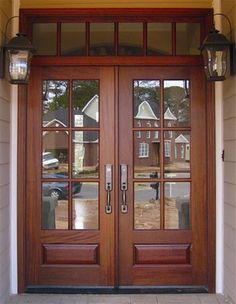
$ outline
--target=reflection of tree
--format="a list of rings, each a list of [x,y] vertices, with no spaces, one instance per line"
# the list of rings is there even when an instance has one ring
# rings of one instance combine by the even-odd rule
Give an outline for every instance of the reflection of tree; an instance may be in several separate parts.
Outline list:
[[[185,122],[189,121],[190,117],[189,118],[190,112],[190,108],[189,98],[188,94],[187,89],[179,86],[172,86],[170,87],[166,87],[164,90],[164,103],[165,109],[170,108],[171,112],[172,112],[179,122]]]
[[[56,81],[50,80],[43,82],[43,93],[44,111],[45,113],[50,112],[56,111],[60,108],[68,108],[69,103],[68,92],[68,81],[64,81],[58,80]],[[73,101],[73,105],[75,110],[82,110],[87,103],[95,95],[99,93],[98,84],[98,80],[77,80],[73,82],[73,91],[72,95]]]
[[[78,109],[82,110],[88,102],[89,101],[96,95],[100,94],[99,93],[98,81],[96,80],[79,80],[73,82],[73,98],[74,106],[75,110],[79,110]]]
[[[157,103],[159,101],[160,97],[160,90],[159,81],[151,80],[136,80],[134,83],[134,93],[135,101],[137,104],[138,105],[145,101],[149,102],[150,105],[153,102]]]
[[[44,112],[51,112],[55,111],[60,108],[67,108],[68,106],[68,82],[66,81],[54,81],[50,80],[48,81],[44,81],[43,84],[43,94],[44,108]]]

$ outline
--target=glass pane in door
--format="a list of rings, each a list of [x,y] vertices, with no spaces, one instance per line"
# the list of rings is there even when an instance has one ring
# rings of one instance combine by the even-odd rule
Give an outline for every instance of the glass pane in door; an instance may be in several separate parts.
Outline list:
[[[42,123],[43,127],[55,127],[62,128],[68,126],[68,114],[69,100],[68,91],[69,85],[68,81],[62,80],[44,80],[43,83],[43,107],[42,112],[43,121]]]
[[[188,80],[165,80],[164,83],[164,127],[190,127],[191,122],[190,119],[190,92],[189,85],[190,85]]]
[[[149,183],[135,182],[134,185],[134,229],[160,229],[160,183]]]
[[[74,131],[73,134],[73,177],[78,178],[97,178],[99,173],[99,131]]]
[[[74,182],[72,187],[73,191],[73,229],[99,229],[99,216],[98,218],[99,202],[98,198],[99,196],[99,184],[96,182]]]
[[[137,178],[156,178],[160,177],[160,132],[156,131],[135,131],[134,134],[134,177]]]
[[[99,127],[99,80],[74,80],[73,83],[72,93],[73,109],[73,127]]]
[[[160,80],[135,80],[133,83],[133,103],[134,125],[136,127],[141,127],[145,128],[152,127],[160,127]]]

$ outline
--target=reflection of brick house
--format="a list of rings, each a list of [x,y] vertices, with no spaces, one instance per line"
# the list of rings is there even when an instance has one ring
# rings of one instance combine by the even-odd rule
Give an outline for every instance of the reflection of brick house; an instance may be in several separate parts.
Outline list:
[[[134,136],[135,136],[134,144],[135,154],[135,164],[138,166],[160,166],[160,137],[161,135],[159,131],[136,131]],[[189,135],[183,134],[179,132],[165,131],[164,136],[164,151],[165,163],[178,162],[184,162],[190,160],[190,140]],[[135,121],[134,123],[135,127],[150,128],[160,127],[160,119],[159,108],[156,103],[152,102],[142,101],[134,110],[134,117]],[[165,126],[171,127],[175,124],[177,119],[168,107],[164,114]]]
[[[72,133],[73,151],[72,153],[74,157],[74,169],[79,171],[86,167],[96,166],[98,157],[98,133],[93,131],[83,131],[78,129]],[[67,162],[68,158],[69,130],[65,129],[65,131],[52,131],[48,130],[43,133],[43,150],[52,152],[54,156],[60,159],[60,155],[63,154],[64,156],[63,160]],[[82,110],[82,111],[78,109],[74,111],[74,127],[96,127],[98,122],[98,97],[96,94],[86,105]],[[64,108],[58,108],[57,110],[45,113],[43,117],[43,126],[48,128],[53,127],[63,128],[68,128],[68,109]]]

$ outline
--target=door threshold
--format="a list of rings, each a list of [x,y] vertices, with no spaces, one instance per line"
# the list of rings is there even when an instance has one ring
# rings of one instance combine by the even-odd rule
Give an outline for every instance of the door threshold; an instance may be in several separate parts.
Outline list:
[[[204,293],[210,292],[206,286],[150,286],[146,287],[140,286],[110,287],[106,287],[100,286],[92,287],[84,286],[80,287],[74,286],[46,286],[27,286],[25,292],[26,293],[41,294],[39,293],[52,294],[181,294]]]

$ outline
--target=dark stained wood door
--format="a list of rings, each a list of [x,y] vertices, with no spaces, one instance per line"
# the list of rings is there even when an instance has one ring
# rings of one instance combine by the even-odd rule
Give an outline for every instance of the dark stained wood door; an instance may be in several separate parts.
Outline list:
[[[128,171],[127,189],[120,193],[120,205],[126,198],[127,210],[120,209],[119,224],[119,286],[146,286],[207,285],[207,249],[206,170],[206,125],[204,75],[200,68],[147,67],[124,67],[119,70],[119,163],[127,165]]]
[[[26,259],[28,260],[26,286],[122,287],[199,286],[207,286],[207,217],[206,186],[207,182],[206,163],[206,127],[205,84],[202,68],[162,67],[34,67],[29,87],[27,122],[27,242]]]
[[[114,68],[83,67],[57,68],[37,68],[32,69],[32,80],[29,85],[27,131],[27,261],[27,286],[114,286],[114,272],[115,266],[114,253],[114,221],[115,213],[105,213],[108,196],[108,192],[105,188],[105,168],[108,163],[114,169]],[[109,191],[110,203],[114,204],[114,191]],[[114,177],[111,171],[111,184]]]

